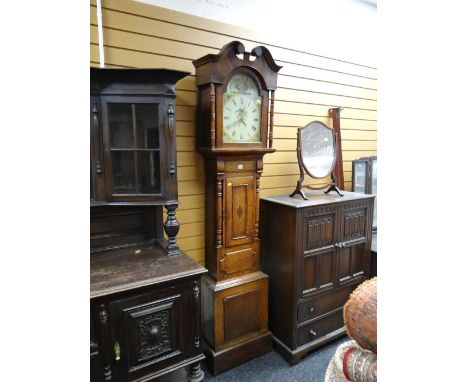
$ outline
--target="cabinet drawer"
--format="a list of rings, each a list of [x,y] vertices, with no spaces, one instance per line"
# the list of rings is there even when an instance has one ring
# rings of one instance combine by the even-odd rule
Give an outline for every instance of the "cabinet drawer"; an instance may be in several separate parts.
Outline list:
[[[335,312],[307,325],[302,326],[297,328],[297,345],[298,347],[313,341],[317,340],[326,335],[344,326],[343,319],[342,309],[340,309]]]
[[[251,171],[255,171],[256,169],[256,161],[226,161],[225,164],[225,171],[228,172],[234,172]]]
[[[302,323],[320,316],[343,306],[348,299],[351,292],[355,289],[356,285],[355,285],[338,290],[337,292],[328,293],[320,297],[303,301],[298,304],[298,313],[297,320],[298,324]]]

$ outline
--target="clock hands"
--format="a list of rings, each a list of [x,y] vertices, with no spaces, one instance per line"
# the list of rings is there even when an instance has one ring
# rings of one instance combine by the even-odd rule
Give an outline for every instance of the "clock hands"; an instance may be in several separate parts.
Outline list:
[[[240,122],[244,124],[244,126],[247,126],[244,120],[246,115],[246,111],[245,108],[239,108],[237,111],[238,117],[238,121],[236,122],[240,123]]]

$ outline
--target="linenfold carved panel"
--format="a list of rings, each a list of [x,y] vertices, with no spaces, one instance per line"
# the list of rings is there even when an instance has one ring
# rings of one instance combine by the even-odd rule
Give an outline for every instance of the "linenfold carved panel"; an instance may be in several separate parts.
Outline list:
[[[306,235],[306,250],[323,247],[329,245],[333,245],[335,238],[335,214],[330,214],[328,215],[324,215],[306,219],[307,226]]]
[[[366,233],[366,222],[367,214],[365,209],[358,209],[360,210],[348,211],[344,212],[344,226],[343,239],[345,240],[362,237],[365,237]]]

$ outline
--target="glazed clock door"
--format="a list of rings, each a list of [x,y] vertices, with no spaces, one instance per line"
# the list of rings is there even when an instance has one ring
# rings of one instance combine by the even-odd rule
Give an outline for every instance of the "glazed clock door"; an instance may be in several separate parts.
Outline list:
[[[238,148],[248,144],[251,147],[265,147],[267,136],[268,104],[268,92],[260,87],[259,82],[253,74],[247,70],[237,70],[230,78],[224,87],[220,87],[219,94],[221,100],[217,113],[219,113],[218,124],[220,128],[218,131],[218,141],[221,147],[227,148],[234,147]]]
[[[251,175],[249,176],[229,177],[225,179],[226,191],[225,206],[226,218],[225,222],[226,226],[225,233],[225,247],[229,247],[237,245],[251,243],[253,240],[255,217],[256,193],[255,188],[255,176]]]
[[[230,80],[223,96],[223,143],[257,143],[261,141],[261,112],[262,98],[252,77],[244,73],[235,74]]]

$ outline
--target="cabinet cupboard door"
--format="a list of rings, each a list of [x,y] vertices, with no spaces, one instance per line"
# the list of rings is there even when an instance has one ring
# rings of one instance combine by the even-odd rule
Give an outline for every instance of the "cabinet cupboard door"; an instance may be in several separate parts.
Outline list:
[[[256,195],[255,188],[255,175],[250,176],[234,177],[228,177],[225,181],[226,186],[225,211],[226,215],[225,242],[226,247],[249,243],[253,241],[255,218]]]
[[[300,263],[301,294],[298,296],[301,298],[312,293],[321,292],[333,288],[336,281],[336,255],[335,245],[338,234],[338,228],[337,224],[338,216],[338,209],[335,207],[326,207],[328,208],[306,210],[305,226],[304,233],[304,252],[302,261]]]
[[[164,100],[156,97],[142,97],[102,96],[101,101],[101,107],[103,111],[103,140],[106,175],[106,188],[109,199],[115,201],[150,200],[164,195],[165,173],[162,169],[166,166],[165,155],[165,143],[163,109]]]
[[[184,340],[190,333],[191,324],[183,321],[183,314],[184,296],[179,289],[170,288],[163,292],[154,292],[113,302],[110,305],[114,338],[115,371],[118,376],[117,380],[132,380],[162,369],[183,359],[185,352],[192,349],[186,349]]]
[[[335,286],[336,252],[333,248],[322,252],[315,252],[304,257],[302,269],[302,294],[301,298],[307,295],[320,292],[331,289]]]
[[[343,214],[341,231],[342,235],[340,244],[338,274],[340,284],[357,281],[364,278],[369,272],[369,250],[368,245],[369,225],[368,212],[369,204],[367,203],[357,207],[349,206],[344,206],[342,214]]]

